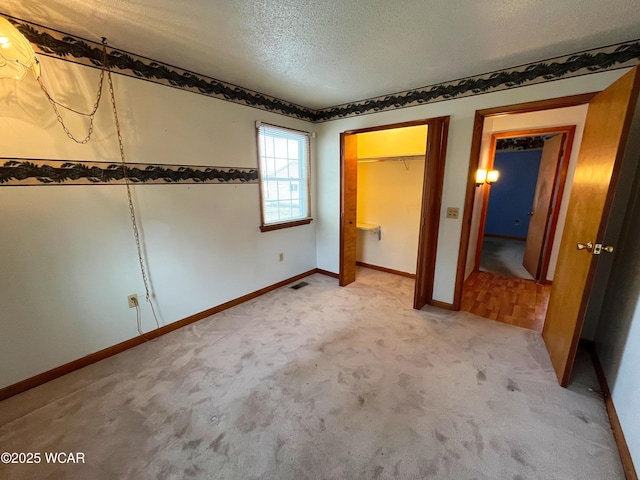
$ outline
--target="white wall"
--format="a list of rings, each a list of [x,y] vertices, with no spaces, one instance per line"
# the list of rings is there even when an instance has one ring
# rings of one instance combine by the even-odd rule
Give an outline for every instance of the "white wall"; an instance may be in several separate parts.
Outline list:
[[[449,131],[435,274],[434,299],[443,302],[452,303],[453,299],[461,229],[461,217],[455,220],[445,218],[446,207],[463,207],[468,170],[472,132],[475,110],[601,90],[621,76],[627,70],[620,70],[589,75],[476,96],[327,122],[318,125],[318,151],[317,177],[319,196],[318,200],[317,247],[318,268],[338,273],[339,267],[339,218],[340,132],[356,129],[448,115],[451,116]]]
[[[579,106],[528,113],[498,116],[485,119],[483,132],[480,161],[480,166],[488,165],[491,136],[495,133],[508,131],[576,125],[575,133],[560,210],[550,260],[547,276],[548,281],[553,279],[565,221],[574,173],[579,153],[584,127],[588,105],[579,105]],[[480,189],[476,189],[471,231],[465,271],[465,278],[470,274],[474,267],[479,230],[479,223],[482,204],[480,193]]]
[[[381,226],[382,234],[380,240],[377,234],[368,231],[358,230],[356,260],[369,264],[413,274],[416,272],[418,239],[425,165],[424,158],[378,162],[358,162],[357,221]]]
[[[144,294],[131,230],[124,186],[55,185],[51,186],[0,186],[0,217],[2,221],[0,248],[0,388],[9,385],[137,335],[135,310],[128,308],[126,298],[130,293]],[[315,224],[264,233],[258,230],[260,222],[258,185],[139,185],[133,189],[150,277],[161,324],[168,324],[316,267]],[[131,78],[113,75],[126,150],[130,162],[249,167],[256,167],[255,120],[312,131],[309,123]],[[119,157],[107,89],[97,117],[95,137],[88,145],[77,145],[66,138],[35,80],[30,77],[22,82],[0,81],[0,133],[0,157],[119,161]],[[43,79],[56,99],[88,111],[94,100],[98,70],[42,56]],[[142,305],[144,330],[154,327],[148,306]],[[80,122],[67,115],[74,131],[82,130]],[[312,143],[312,172],[315,167],[314,147]],[[284,252],[284,261],[279,263],[278,252]]]

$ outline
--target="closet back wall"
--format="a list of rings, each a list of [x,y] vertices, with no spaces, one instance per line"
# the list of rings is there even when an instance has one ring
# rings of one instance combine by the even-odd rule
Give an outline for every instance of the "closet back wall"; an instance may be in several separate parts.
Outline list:
[[[423,125],[358,134],[358,175],[357,222],[381,226],[381,240],[376,233],[359,229],[357,241],[357,260],[364,263],[411,274],[416,272],[417,253],[424,173],[424,156],[426,149],[427,126]]]

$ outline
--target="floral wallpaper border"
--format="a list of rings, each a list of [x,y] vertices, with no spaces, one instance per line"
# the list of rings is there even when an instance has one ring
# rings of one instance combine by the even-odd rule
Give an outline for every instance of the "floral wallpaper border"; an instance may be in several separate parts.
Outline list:
[[[542,149],[546,140],[552,137],[554,135],[543,135],[537,136],[520,137],[496,139],[496,151],[505,150],[515,151],[524,150]]]
[[[0,159],[0,186],[33,185],[58,185],[62,184],[87,185],[109,185],[125,183],[124,174],[121,163],[33,159],[6,159]],[[138,184],[258,184],[258,171],[254,168],[240,168],[127,163],[127,175],[131,183]]]
[[[640,40],[610,46],[591,50],[494,72],[398,93],[323,109],[316,112],[315,121],[320,122],[336,119],[403,108],[493,92],[604,71],[636,66],[640,63]]]
[[[314,121],[314,111],[305,107],[235,85],[160,62],[128,52],[108,47],[107,52],[110,66],[114,72],[196,93],[309,121]],[[44,55],[80,64],[100,68],[103,62],[102,44],[8,16],[3,15],[31,42],[37,54]]]
[[[228,83],[121,50],[109,48],[108,53],[111,66],[117,73],[284,115],[312,122],[321,122],[460,98],[583,75],[596,72],[630,67],[640,64],[640,39],[594,49],[457,80],[316,110],[312,109]],[[102,51],[101,44],[8,16],[3,15],[17,27],[37,49],[37,53],[94,67],[101,67]]]

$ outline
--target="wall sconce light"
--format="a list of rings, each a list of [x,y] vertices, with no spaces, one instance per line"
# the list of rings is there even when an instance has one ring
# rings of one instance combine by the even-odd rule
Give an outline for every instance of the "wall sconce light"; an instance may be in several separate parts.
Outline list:
[[[481,185],[486,184],[490,185],[498,181],[499,175],[499,171],[495,170],[490,170],[488,171],[484,169],[478,169],[476,173],[475,181],[476,187],[480,187]]]
[[[487,170],[483,169],[478,169],[476,173],[475,179],[476,187],[479,187],[485,183],[486,183],[487,177]]]
[[[0,16],[0,79],[5,78],[9,78],[17,80],[22,80],[27,74],[30,69],[37,79],[40,74],[40,66],[34,51],[29,42],[9,21]]]

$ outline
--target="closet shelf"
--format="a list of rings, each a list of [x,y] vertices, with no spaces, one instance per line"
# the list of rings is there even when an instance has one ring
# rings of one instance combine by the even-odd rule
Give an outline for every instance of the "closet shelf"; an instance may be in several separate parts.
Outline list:
[[[420,160],[425,160],[425,154],[415,154],[413,155],[396,155],[386,156],[364,157],[360,157],[357,159],[358,163],[376,162],[395,161]]]
[[[378,239],[381,240],[381,226],[379,225],[372,224],[360,222],[356,222],[356,228],[360,230],[367,231],[368,231],[375,234],[376,232],[378,235]]]

